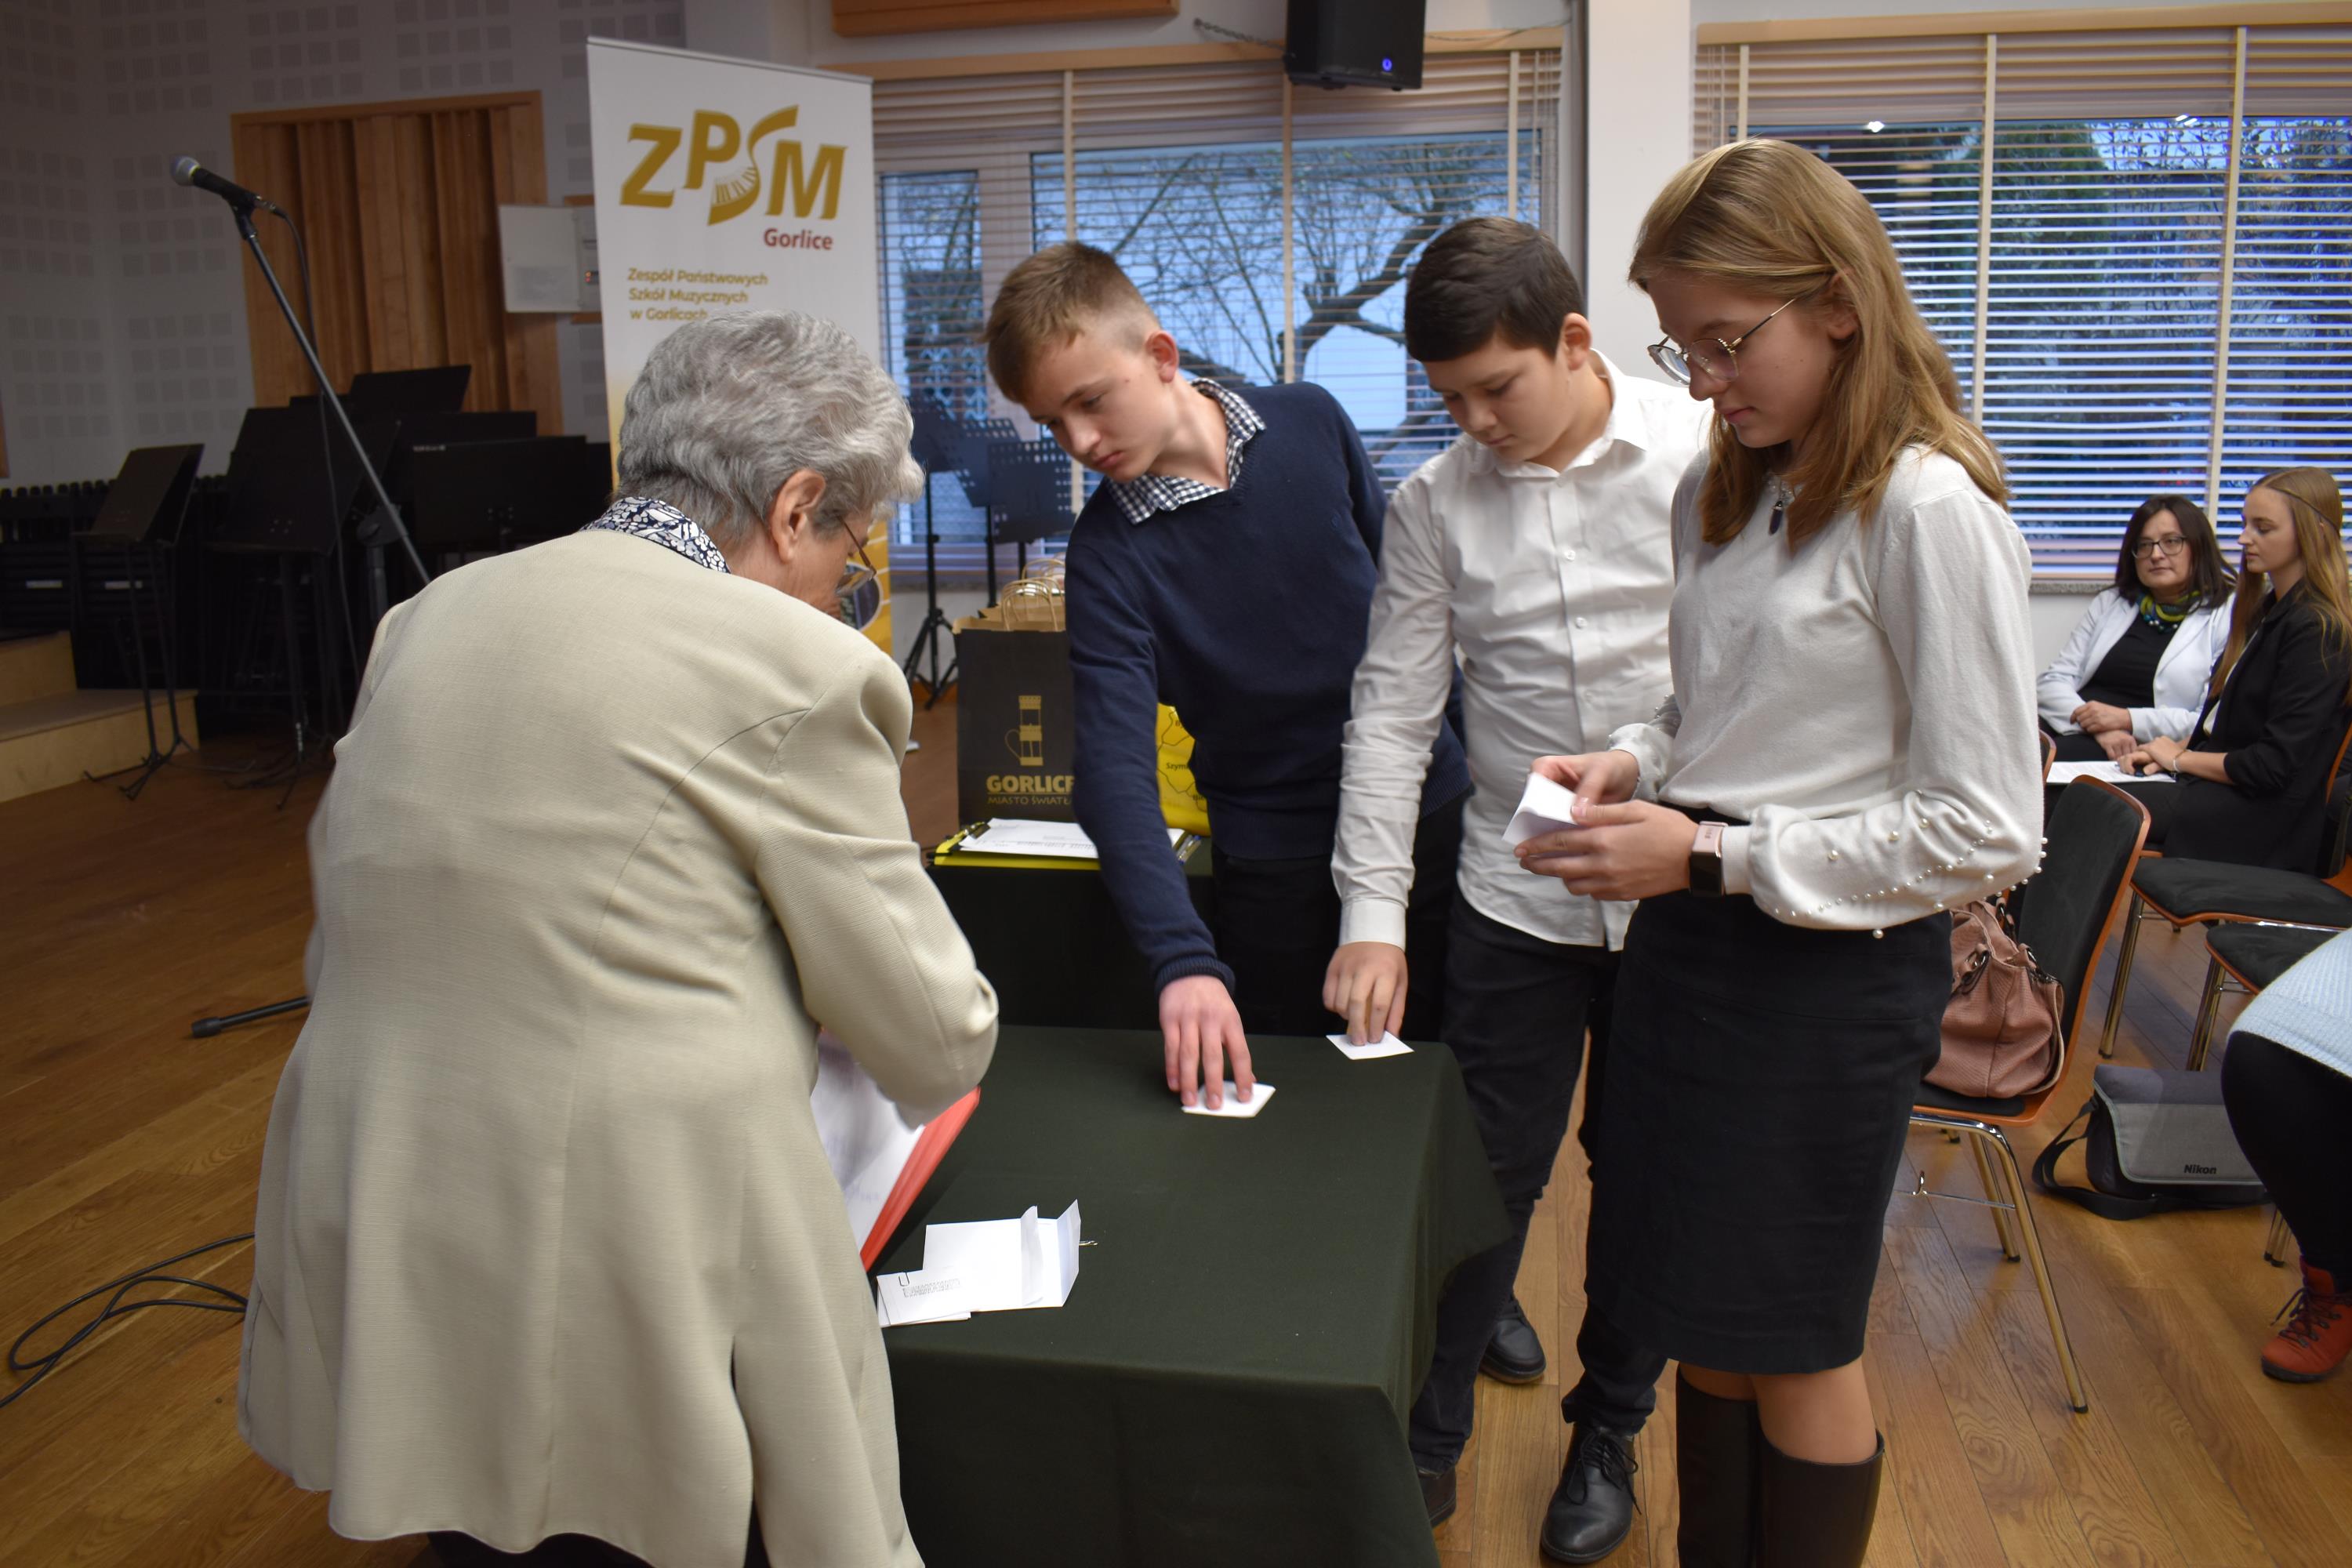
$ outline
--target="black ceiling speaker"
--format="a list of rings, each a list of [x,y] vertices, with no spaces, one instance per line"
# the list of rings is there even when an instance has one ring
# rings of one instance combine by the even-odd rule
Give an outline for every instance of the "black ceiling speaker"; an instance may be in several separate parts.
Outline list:
[[[1288,0],[1284,65],[1290,79],[1299,84],[1334,89],[1352,85],[1379,86],[1398,89],[1417,89],[1422,85],[1426,0]]]

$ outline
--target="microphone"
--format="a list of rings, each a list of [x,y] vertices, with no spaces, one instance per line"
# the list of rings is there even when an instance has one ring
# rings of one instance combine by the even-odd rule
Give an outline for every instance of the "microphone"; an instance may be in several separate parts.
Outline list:
[[[174,161],[170,169],[171,178],[179,185],[205,190],[222,197],[236,209],[248,212],[257,206],[281,217],[287,216],[277,205],[205,168],[193,157],[183,155]]]

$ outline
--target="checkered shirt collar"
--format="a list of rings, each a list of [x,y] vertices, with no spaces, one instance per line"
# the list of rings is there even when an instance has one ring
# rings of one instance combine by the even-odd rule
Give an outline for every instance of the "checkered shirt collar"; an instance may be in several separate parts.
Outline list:
[[[1189,478],[1146,474],[1133,480],[1107,485],[1122,515],[1132,524],[1140,524],[1160,512],[1171,510],[1223,492]],[[1238,394],[1214,382],[1198,378],[1191,384],[1196,391],[1215,400],[1224,413],[1227,432],[1226,455],[1228,487],[1239,484],[1245,446],[1265,428],[1264,419]]]

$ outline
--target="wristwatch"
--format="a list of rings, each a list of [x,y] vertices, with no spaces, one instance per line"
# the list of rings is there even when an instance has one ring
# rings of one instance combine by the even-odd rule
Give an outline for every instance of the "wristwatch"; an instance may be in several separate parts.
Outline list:
[[[1719,823],[1708,822],[1698,825],[1688,859],[1690,893],[1701,897],[1721,897],[1725,894],[1722,851],[1724,826]]]

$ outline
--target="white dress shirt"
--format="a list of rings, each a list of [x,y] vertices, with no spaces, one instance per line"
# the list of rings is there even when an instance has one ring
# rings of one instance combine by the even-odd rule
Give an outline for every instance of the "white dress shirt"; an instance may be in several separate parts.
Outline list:
[[[2016,525],[1948,457],[1913,449],[1900,458],[1877,514],[1865,527],[1849,509],[1797,550],[1768,530],[1769,489],[1742,533],[1721,546],[1704,543],[1695,499],[1706,459],[1695,462],[1675,501],[1677,577],[1670,626],[1674,695],[1651,724],[1632,725],[1610,740],[1640,762],[1642,795],[1745,821],[1723,834],[1724,886],[1787,924],[1834,930],[1881,929],[2001,891],[2026,878],[2039,863],[2041,791],[2028,594],[2031,558]]]
[[[2160,737],[2186,742],[2204,704],[2207,684],[2229,638],[2231,602],[2228,597],[2192,610],[2176,630],[2159,658],[2154,681],[2153,706],[2128,708],[2132,735],[2141,742]],[[2126,600],[2111,586],[2095,595],[2060,654],[2038,679],[2040,716],[2060,735],[2080,732],[2070,716],[2084,701],[2079,686],[2091,678],[2138,615],[2137,599]]]
[[[1489,449],[1465,435],[1409,478],[1390,501],[1366,653],[1355,674],[1333,868],[1342,904],[1340,942],[1378,941],[1402,947],[1423,781],[1459,652],[1464,685],[1465,742],[1475,792],[1466,807],[1456,890],[1482,915],[1547,942],[1619,948],[1632,908],[1570,894],[1558,879],[1524,871],[1502,837],[1536,756],[1601,750],[1613,729],[1650,716],[1669,689],[1665,620],[1675,584],[1669,515],[1677,480],[1705,441],[1708,410],[1680,389],[1627,376],[1596,354],[1612,395],[1602,432],[1562,469],[1497,460]]]

